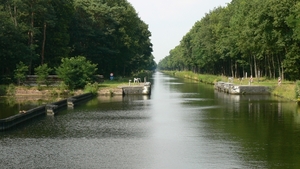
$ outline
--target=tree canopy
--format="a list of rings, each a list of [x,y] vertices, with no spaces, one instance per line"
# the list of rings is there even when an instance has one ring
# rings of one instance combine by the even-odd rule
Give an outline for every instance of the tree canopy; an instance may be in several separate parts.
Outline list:
[[[266,0],[262,1],[258,0],[233,0],[225,7],[218,7],[208,13],[201,20],[197,21],[191,29],[182,39],[179,45],[170,51],[169,55],[160,61],[158,65],[159,69],[172,70],[187,70],[196,72],[230,76],[235,77],[244,77],[247,71],[248,76],[252,75],[256,77],[261,76],[272,78],[282,77],[291,80],[299,79],[300,71],[300,51],[299,47],[300,43],[300,14],[300,0]]]
[[[60,65],[62,58],[78,56],[84,56],[93,63],[97,64],[97,73],[106,75],[112,72],[121,76],[145,69],[151,69],[156,66],[152,54],[152,45],[150,41],[151,32],[148,29],[148,25],[141,20],[133,7],[127,0],[27,0],[2,0],[0,4],[0,60],[0,77],[7,76],[12,77],[17,64],[21,61],[30,68],[27,74],[33,74],[36,67],[45,64],[53,68]]]

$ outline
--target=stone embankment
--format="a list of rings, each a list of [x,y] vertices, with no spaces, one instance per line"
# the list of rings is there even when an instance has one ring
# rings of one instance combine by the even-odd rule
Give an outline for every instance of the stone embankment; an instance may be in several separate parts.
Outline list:
[[[44,90],[32,89],[16,88],[15,95],[18,96],[39,96],[46,95],[50,95],[51,92],[48,90]]]
[[[219,91],[231,94],[238,94],[236,95],[243,94],[270,94],[270,90],[269,87],[265,86],[261,86],[243,85],[236,85],[232,83],[220,82],[222,81],[215,83],[214,88]]]
[[[97,94],[100,95],[108,95],[106,96],[115,95],[122,95],[122,88],[104,88],[99,90],[98,90]]]
[[[0,131],[8,129],[20,123],[27,121],[43,114],[45,114],[45,106],[40,106],[35,108],[27,111],[21,111],[20,114],[15,115],[4,119],[0,119]]]
[[[146,82],[135,86],[124,86],[122,87],[122,91],[123,95],[150,95],[151,93],[151,84],[150,82]]]
[[[29,110],[20,112],[19,114],[4,119],[0,119],[0,130],[5,130],[25,121],[27,121],[35,117],[46,114],[49,115],[55,115],[59,110],[68,106],[74,107],[76,103],[77,104],[94,96],[94,95],[90,93],[82,94],[82,91],[77,91],[75,96],[64,99],[51,103]],[[125,86],[121,86],[117,88],[109,88],[101,89],[96,93],[99,95],[110,95],[108,96],[115,95],[151,95],[151,82],[146,82],[135,86],[133,85]],[[51,95],[53,91],[47,90],[42,90],[42,91],[35,89],[27,89],[17,88],[15,94],[18,97],[34,98]]]
[[[45,96],[49,96],[53,94],[54,93],[68,93],[68,91],[62,91],[64,92],[59,91],[49,90],[40,90],[42,91],[35,89],[24,89],[20,88],[20,89],[17,88],[15,92],[15,96],[29,97],[32,96],[41,96],[39,97]],[[111,88],[107,87],[109,88],[100,88],[97,93],[99,95],[122,95],[122,88]],[[84,93],[83,92],[82,90],[77,90],[76,92],[75,90],[75,95],[79,95]]]
[[[33,109],[20,111],[20,113],[16,115],[12,116],[9,117],[4,119],[0,119],[0,131],[3,130],[5,130],[13,127],[20,123],[27,121],[36,117],[39,116],[47,114],[48,115],[55,115],[58,111],[59,109],[66,108],[68,104],[68,99],[71,103],[72,100],[72,106],[74,107],[75,105],[80,103],[93,97],[94,95],[90,93],[86,93],[86,94],[79,95],[65,99],[35,108]]]

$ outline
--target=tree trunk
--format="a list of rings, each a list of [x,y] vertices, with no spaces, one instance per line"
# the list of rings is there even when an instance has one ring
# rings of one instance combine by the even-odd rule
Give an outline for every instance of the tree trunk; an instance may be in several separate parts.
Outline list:
[[[255,77],[258,77],[257,67],[256,58],[257,57],[253,56],[254,65],[254,69]]]
[[[230,62],[231,66],[230,65],[231,69],[231,77],[234,77],[234,70],[233,69],[234,67],[232,63],[232,59]]]
[[[126,70],[125,72],[126,68],[125,67],[126,65],[124,63],[123,72],[123,76],[125,76]]]
[[[272,71],[271,65],[270,61],[271,63],[270,59],[271,59],[270,55],[268,55],[268,60],[267,58],[268,64],[269,78],[272,78]]]
[[[276,79],[276,70],[274,58],[274,55],[272,53],[272,57],[270,58],[272,58],[273,72],[273,78]]]
[[[281,78],[283,82],[284,79],[284,68],[282,64],[281,63],[281,67],[282,71],[281,71],[282,73]]]
[[[281,66],[280,62],[281,62],[279,57],[278,56],[277,54],[278,65],[278,69],[279,77],[281,77]]]
[[[17,8],[15,4],[14,5],[14,23],[16,27],[18,26],[17,19]]]
[[[252,57],[250,54],[249,60],[250,70],[250,74],[247,76],[250,76],[248,77],[253,76],[253,65],[251,57]]]
[[[34,36],[33,30],[34,28],[34,12],[32,11],[30,15],[31,15],[30,22],[31,27],[29,31],[28,32],[28,43],[30,50],[31,56],[29,62],[29,75],[30,73],[31,68],[32,70],[32,65],[33,51],[34,49],[32,48]],[[31,3],[31,8],[33,11],[33,6]]]
[[[238,66],[237,61],[235,61],[235,74],[234,78],[237,78],[237,74]]]
[[[17,27],[18,26],[17,19],[17,8],[15,4],[15,3],[14,1],[13,12],[10,5],[7,5],[10,15],[11,18],[13,23],[14,23],[14,26]]]
[[[46,37],[46,29],[47,25],[45,21],[44,26],[43,36],[44,34],[43,39],[42,49],[41,58],[41,65],[45,64],[44,63],[44,53],[45,49]]]

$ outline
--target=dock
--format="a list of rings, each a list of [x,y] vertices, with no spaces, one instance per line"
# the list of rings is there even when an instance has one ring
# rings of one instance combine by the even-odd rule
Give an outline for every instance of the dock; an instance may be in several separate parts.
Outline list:
[[[144,83],[134,84],[130,84],[130,82],[128,86],[120,86],[121,89],[122,87],[122,94],[125,95],[150,95],[151,93],[151,84],[150,82],[146,82]]]

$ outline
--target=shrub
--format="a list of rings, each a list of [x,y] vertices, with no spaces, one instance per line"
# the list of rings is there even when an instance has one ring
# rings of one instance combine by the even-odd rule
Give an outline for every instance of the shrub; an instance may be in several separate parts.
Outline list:
[[[49,75],[49,73],[53,70],[50,68],[48,68],[47,64],[42,64],[44,65],[41,65],[36,68],[35,69],[35,73],[37,76],[37,82],[38,86],[39,86],[44,83],[44,85],[45,83],[48,87],[49,83],[47,80],[47,79]]]
[[[138,72],[136,72],[131,74],[132,77],[137,77],[141,78],[141,79],[143,82],[146,77],[146,80],[149,80],[153,73],[154,72],[146,70],[142,70]]]
[[[89,83],[85,86],[84,91],[87,92],[95,94],[97,94],[99,88],[99,84],[95,82],[96,83],[90,84],[92,83]]]
[[[15,73],[14,75],[17,80],[18,78],[18,85],[20,85],[20,83],[26,79],[26,73],[28,70],[28,66],[27,66],[22,62],[20,60],[19,64],[16,65],[16,70],[14,71]]]
[[[15,85],[11,84],[10,84],[7,89],[6,94],[7,92],[7,95],[11,96],[15,95],[16,89]]]
[[[300,80],[296,81],[295,89],[295,93],[296,99],[300,100],[300,81],[298,81]]]
[[[3,85],[0,85],[0,96],[6,95],[6,93],[7,87]]]
[[[67,90],[68,88],[68,86],[63,82],[62,81],[59,85],[59,90],[63,92]]]
[[[56,67],[56,72],[59,78],[61,78],[64,82],[69,88],[70,89],[77,89],[82,88],[87,84],[92,81],[94,75],[97,69],[97,67],[96,69],[97,64],[93,64],[89,61],[83,56],[76,56],[78,57],[64,58],[63,57],[62,61],[61,65],[57,68]]]
[[[13,83],[13,76],[7,75],[2,75],[4,76],[0,76],[0,84],[3,84],[8,85],[12,83]]]

